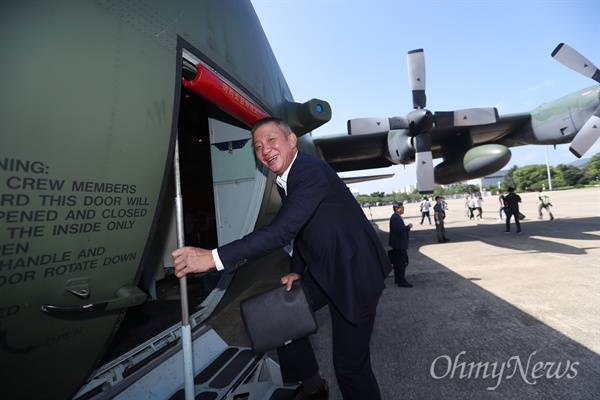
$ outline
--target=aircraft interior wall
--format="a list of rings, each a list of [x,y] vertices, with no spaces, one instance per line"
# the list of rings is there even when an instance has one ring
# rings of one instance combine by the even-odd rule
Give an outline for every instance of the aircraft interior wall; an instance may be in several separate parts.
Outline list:
[[[177,245],[176,212],[174,173],[171,172],[160,218],[159,226],[152,245],[153,253],[145,267],[140,287],[148,293],[148,299],[142,306],[129,309],[119,330],[101,364],[108,362],[124,354],[175,324],[181,320],[179,279],[174,275],[172,258],[170,254]],[[217,229],[215,221],[215,211],[208,121],[209,115],[214,107],[207,101],[182,86],[179,102],[178,129],[179,151],[179,162],[183,209],[184,240],[186,245],[210,248],[217,247]],[[188,288],[189,309],[193,313],[216,286],[221,274],[216,272],[201,276],[189,276],[187,280]]]

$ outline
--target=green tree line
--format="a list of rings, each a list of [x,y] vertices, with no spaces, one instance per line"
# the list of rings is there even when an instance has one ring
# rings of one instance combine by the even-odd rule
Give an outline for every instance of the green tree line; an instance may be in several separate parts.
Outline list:
[[[560,164],[555,167],[549,167],[553,190],[562,190],[600,184],[600,153],[596,153],[585,165],[577,167],[570,165]],[[517,192],[534,191],[538,189],[549,189],[547,166],[543,164],[535,164],[522,167],[516,166],[511,167],[504,178],[502,188],[504,192],[510,187],[514,187]],[[357,201],[364,205],[368,203],[373,205],[378,204],[388,204],[395,201],[410,202],[420,201],[423,196],[416,190],[411,193],[396,193],[386,194],[382,192],[375,192],[368,195],[357,195]],[[487,188],[481,188],[475,185],[455,184],[447,187],[436,185],[432,197],[439,196],[447,197],[463,195],[467,193],[475,193],[485,189],[494,192],[499,188],[495,185]]]
[[[596,184],[600,181],[600,153],[597,153],[584,165],[580,167],[570,165],[560,164],[555,167],[550,167],[550,173],[553,189],[564,189]],[[535,164],[522,167],[514,166],[508,171],[504,179],[504,185],[507,187],[512,186],[518,191],[530,191],[544,188],[549,189],[549,184],[546,164]]]

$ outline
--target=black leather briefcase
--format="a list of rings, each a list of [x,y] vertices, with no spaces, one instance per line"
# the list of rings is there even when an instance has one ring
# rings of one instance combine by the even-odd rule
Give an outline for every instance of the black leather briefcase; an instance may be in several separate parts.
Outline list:
[[[240,303],[240,309],[243,321],[255,353],[259,354],[288,344],[293,341],[307,336],[316,332],[318,328],[308,293],[300,281],[294,281],[292,288],[288,293],[284,284],[275,289],[247,298]]]

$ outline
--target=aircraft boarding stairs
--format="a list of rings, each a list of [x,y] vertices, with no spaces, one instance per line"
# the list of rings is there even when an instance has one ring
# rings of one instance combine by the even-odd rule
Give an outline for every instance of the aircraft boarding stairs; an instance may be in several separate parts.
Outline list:
[[[203,326],[192,335],[195,400],[215,400],[219,399],[232,400],[281,400],[289,397],[296,387],[283,385],[279,366],[265,354],[256,356],[250,348],[228,346],[211,327]],[[183,354],[179,331],[175,328],[159,339],[144,344],[99,369],[74,398],[78,400],[131,399],[158,399],[181,400],[185,399]]]
[[[196,399],[201,400],[226,399],[259,399],[282,400],[287,399],[293,391],[294,387],[283,387],[278,365],[265,355],[261,356],[255,356],[252,350],[247,348],[241,348],[229,347],[195,377]],[[168,400],[185,400],[185,395],[184,389],[180,389]]]

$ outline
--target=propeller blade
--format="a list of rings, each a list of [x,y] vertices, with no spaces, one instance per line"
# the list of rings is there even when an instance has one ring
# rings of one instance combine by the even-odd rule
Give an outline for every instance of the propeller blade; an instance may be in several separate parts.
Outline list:
[[[554,50],[551,54],[551,56],[564,65],[586,76],[591,78],[600,83],[600,71],[595,65],[582,55],[571,47],[561,42]]]
[[[382,133],[397,129],[407,129],[409,125],[408,119],[402,117],[380,118],[372,117],[374,118],[362,118],[352,119],[347,121],[347,127],[349,135],[360,135]]]
[[[600,136],[600,109],[597,109],[594,115],[591,116],[576,135],[571,144],[569,149],[576,157],[581,158],[592,146]]]
[[[438,128],[458,126],[470,126],[490,124],[494,123],[498,120],[499,116],[497,109],[493,107],[483,107],[479,108],[474,108],[445,112],[435,112],[435,124]]]
[[[348,135],[362,135],[367,134],[389,132],[389,118],[378,118],[374,117],[372,118],[359,118],[348,120],[347,123]]]
[[[426,107],[426,97],[425,93],[426,81],[426,75],[424,53],[423,49],[408,51],[407,59],[409,80],[412,91],[413,101],[413,107],[416,109]]]
[[[434,172],[430,138],[429,134],[422,133],[415,137],[415,150],[416,152],[415,156],[418,191],[423,194],[433,193],[434,189]]]

